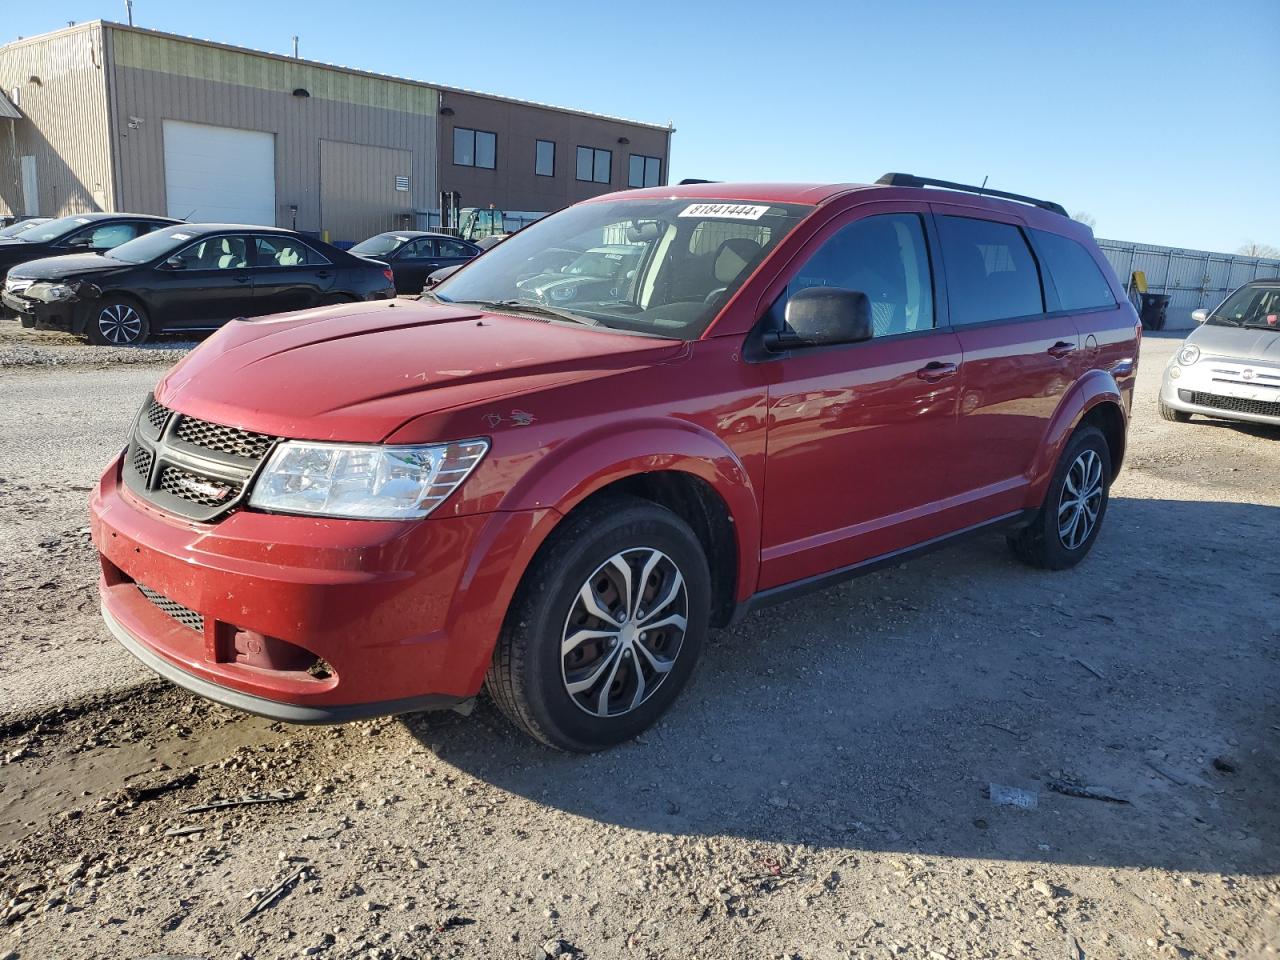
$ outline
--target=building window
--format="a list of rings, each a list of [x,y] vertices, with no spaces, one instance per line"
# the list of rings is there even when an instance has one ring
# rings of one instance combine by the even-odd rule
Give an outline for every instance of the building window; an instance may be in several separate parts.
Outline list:
[[[611,183],[611,163],[612,153],[608,150],[579,146],[577,150],[577,163],[576,180],[606,184]]]
[[[454,129],[454,164],[489,169],[496,169],[496,133],[458,127]]]
[[[661,182],[661,159],[657,157],[631,154],[630,158],[628,184],[632,188],[660,186]]]
[[[535,144],[535,173],[539,176],[553,177],[555,173],[555,142],[538,139]]]

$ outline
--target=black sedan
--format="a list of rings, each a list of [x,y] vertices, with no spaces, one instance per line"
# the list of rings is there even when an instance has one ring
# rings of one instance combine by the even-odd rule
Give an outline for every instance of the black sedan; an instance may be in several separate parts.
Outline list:
[[[0,240],[0,281],[14,265],[39,259],[74,253],[104,252],[162,227],[178,223],[175,219],[122,213],[88,213],[49,220]]]
[[[322,242],[285,229],[221,224],[183,225],[162,229],[101,254],[87,254],[43,259],[11,269],[0,297],[7,312],[16,314],[25,327],[68,331],[103,345],[136,345],[154,333],[211,330],[234,318],[256,316],[338,303],[395,298],[391,270],[386,264],[352,255]]]
[[[36,226],[49,222],[53,218],[46,218],[34,217],[12,223],[0,230],[0,240],[5,240],[27,231]]]
[[[422,289],[428,275],[441,268],[461,265],[483,251],[476,244],[444,234],[416,231],[401,231],[379,234],[353,246],[350,252],[358,256],[373,258],[388,262],[392,267],[397,293],[416,294]]]

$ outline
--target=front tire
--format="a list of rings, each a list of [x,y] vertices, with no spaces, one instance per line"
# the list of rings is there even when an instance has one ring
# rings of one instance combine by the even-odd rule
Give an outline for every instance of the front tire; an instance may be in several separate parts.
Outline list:
[[[695,534],[680,517],[663,507],[638,498],[618,496],[589,505],[573,514],[549,537],[525,575],[506,618],[486,680],[488,694],[509,719],[544,744],[567,751],[592,752],[629,740],[654,723],[675,699],[692,673],[709,623],[710,579],[706,557]]]
[[[1015,555],[1024,563],[1041,569],[1058,570],[1073,567],[1088,554],[1101,528],[1108,504],[1112,471],[1109,449],[1105,437],[1097,427],[1086,425],[1077,429],[1066,446],[1047,491],[1044,503],[1034,519],[1028,526],[1007,539]]]
[[[1162,401],[1158,399],[1158,411],[1161,418],[1167,421],[1181,423],[1185,423],[1189,422],[1191,418],[1191,414],[1185,411],[1181,411],[1168,406]]]
[[[151,334],[146,310],[137,302],[127,298],[109,296],[92,304],[85,328],[85,333],[92,344],[103,346],[135,346],[146,342]]]

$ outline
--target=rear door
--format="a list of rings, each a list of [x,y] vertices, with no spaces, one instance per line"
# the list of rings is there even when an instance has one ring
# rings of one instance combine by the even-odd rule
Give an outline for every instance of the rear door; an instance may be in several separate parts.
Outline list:
[[[1049,312],[1041,268],[1020,218],[957,205],[933,204],[946,278],[950,317],[965,358],[960,405],[960,443],[956,450],[955,468],[969,486],[965,496],[992,516],[1014,512],[1024,505],[1030,470],[1046,435],[1049,423],[1076,375],[1080,342],[1071,316],[1060,312]]]
[[[761,590],[855,564],[951,532],[949,501],[961,485],[950,465],[956,444],[962,356],[957,335],[940,323],[931,273],[925,204],[868,204],[819,233],[801,256],[772,312],[784,311],[787,297],[808,286],[829,286],[862,291],[870,299],[875,336],[869,341],[841,346],[798,348],[786,355],[759,361],[771,365],[762,540]]]
[[[250,266],[251,240],[245,235],[216,235],[197,240],[156,268],[148,305],[153,325],[168,328],[195,328],[215,326],[235,317],[247,315],[252,311],[254,293]]]
[[[338,270],[326,257],[296,238],[286,235],[265,235],[255,237],[256,263],[253,269],[254,298],[252,308],[254,316],[308,308],[317,305],[335,286]]]

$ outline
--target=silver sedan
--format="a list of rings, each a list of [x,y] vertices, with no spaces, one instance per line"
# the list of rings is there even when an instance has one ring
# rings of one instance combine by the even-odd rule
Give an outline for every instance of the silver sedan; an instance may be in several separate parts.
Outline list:
[[[1280,279],[1252,281],[1234,292],[1213,311],[1197,310],[1192,315],[1201,325],[1191,333],[1165,369],[1159,399],[1159,411],[1163,419],[1186,423],[1193,414],[1280,426]]]

